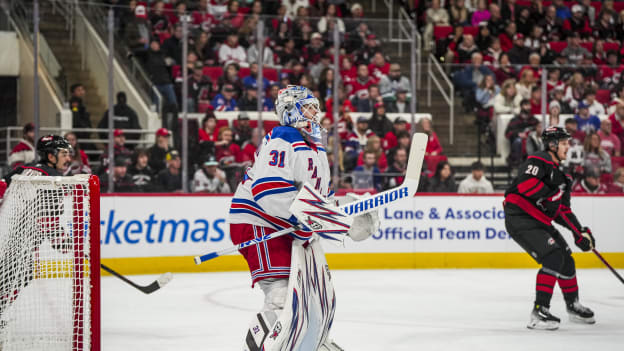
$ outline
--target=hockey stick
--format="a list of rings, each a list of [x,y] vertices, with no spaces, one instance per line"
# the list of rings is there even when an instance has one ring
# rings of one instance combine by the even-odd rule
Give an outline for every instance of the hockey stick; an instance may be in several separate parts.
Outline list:
[[[171,273],[169,272],[163,274],[156,280],[150,284],[146,286],[141,286],[133,282],[104,264],[100,264],[101,268],[130,285],[146,294],[149,294],[159,289],[171,281],[173,277]]]
[[[611,271],[620,281],[620,282],[624,283],[624,279],[602,256],[596,249],[592,249],[592,251]]]
[[[405,179],[401,186],[371,196],[367,196],[338,208],[344,212],[349,216],[354,216],[363,214],[388,205],[403,198],[413,196],[416,192],[418,187],[428,136],[423,133],[416,133],[413,136],[408,162]],[[271,233],[259,238],[252,239],[224,250],[213,252],[203,255],[194,257],[194,262],[198,265],[204,262],[229,253],[234,253],[243,248],[261,243],[290,233],[302,229],[298,226],[296,226]]]

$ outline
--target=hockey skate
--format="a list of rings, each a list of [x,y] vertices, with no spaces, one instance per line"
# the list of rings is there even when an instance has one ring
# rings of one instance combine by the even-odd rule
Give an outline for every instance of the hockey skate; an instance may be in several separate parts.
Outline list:
[[[541,305],[535,305],[531,313],[529,324],[528,323],[527,328],[531,329],[544,330],[554,330],[558,329],[560,323],[560,319],[553,315],[549,312],[549,308]]]
[[[569,319],[571,322],[589,324],[593,324],[596,322],[594,318],[594,312],[590,309],[582,305],[576,299],[573,303],[567,304],[566,308],[569,315]]]

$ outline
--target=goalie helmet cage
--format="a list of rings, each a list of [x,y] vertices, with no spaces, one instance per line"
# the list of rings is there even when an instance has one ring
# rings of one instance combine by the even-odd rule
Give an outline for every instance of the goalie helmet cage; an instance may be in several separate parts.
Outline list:
[[[68,177],[18,176],[13,177],[0,208],[0,351],[17,350],[73,350],[100,350],[100,296],[99,181],[96,176],[82,175]]]

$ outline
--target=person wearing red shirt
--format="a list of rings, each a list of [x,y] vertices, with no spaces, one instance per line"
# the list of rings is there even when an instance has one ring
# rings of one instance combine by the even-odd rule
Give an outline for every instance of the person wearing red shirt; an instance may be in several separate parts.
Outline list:
[[[15,147],[11,151],[8,158],[9,167],[14,168],[21,165],[30,163],[35,160],[34,133],[35,127],[33,123],[27,123],[23,128],[23,137]]]
[[[612,121],[608,119],[601,121],[600,129],[597,133],[601,140],[601,148],[607,152],[611,157],[619,157],[621,154],[621,143],[619,139],[616,135],[612,133]]]
[[[578,193],[595,194],[604,194],[608,191],[606,185],[601,183],[600,180],[599,170],[595,169],[586,169],[582,180],[576,183],[572,188],[572,192]]]
[[[389,150],[395,148],[398,144],[397,135],[401,132],[406,130],[406,126],[407,124],[405,120],[398,116],[393,123],[393,130],[387,133],[384,137],[382,141],[382,148],[385,150]]]
[[[242,163],[241,150],[237,144],[233,143],[233,135],[232,130],[228,127],[223,127],[219,129],[219,137],[217,142],[215,142],[215,150],[216,158],[220,165],[225,166],[233,165],[236,163]]]
[[[338,95],[339,99],[338,103],[339,107],[339,113],[347,113],[356,111],[356,110],[351,101],[346,98],[346,94],[342,86],[338,86]],[[333,95],[325,101],[325,108],[326,112],[325,114],[325,118],[329,118],[333,123]]]
[[[372,63],[367,66],[371,75],[375,80],[379,81],[384,75],[388,75],[390,71],[390,63],[387,62],[382,52],[380,51],[376,51],[372,59]]]
[[[541,87],[539,86],[533,86],[531,92],[530,100],[531,106],[531,114],[536,115],[538,115],[542,113],[541,108],[542,110],[542,106],[541,101],[542,103],[541,94]]]
[[[375,153],[377,162],[376,165],[381,172],[384,172],[388,166],[388,162],[385,154],[381,146],[381,139],[375,135],[371,135],[368,139],[364,148],[358,156],[357,165],[360,166],[364,165],[364,154],[367,152],[371,152]]]
[[[624,104],[617,104],[615,112],[609,116],[609,120],[611,121],[612,125],[612,133],[616,135],[620,140],[621,146],[624,146]],[[620,149],[621,153],[624,153],[624,150]]]
[[[572,8],[572,17],[564,21],[563,25],[563,29],[564,33],[568,33],[573,32],[579,33],[582,38],[588,38],[592,35],[592,30],[589,24],[589,22],[585,16],[582,5],[576,4]]]
[[[213,143],[217,141],[217,135],[218,131],[216,130],[217,120],[215,115],[213,111],[209,109],[206,113],[201,123],[201,127],[198,131],[199,139],[199,143],[209,141]]]
[[[243,162],[250,162],[252,165],[255,160],[255,157],[258,146],[260,144],[262,136],[261,129],[257,128],[253,128],[251,135],[251,139],[246,141],[243,145],[241,153],[243,153],[241,157]]]
[[[347,86],[351,84],[357,77],[357,68],[353,64],[351,58],[347,56],[342,58],[342,62],[340,71],[340,75],[342,79],[344,85]]]
[[[348,86],[348,90],[349,100],[356,96],[360,99],[366,99],[368,96],[368,87],[373,84],[378,83],[375,79],[370,76],[368,66],[364,64],[360,64],[357,71],[358,73],[357,78]]]
[[[624,168],[618,168],[614,173],[613,177],[614,181],[610,184],[607,187],[607,193],[624,193]]]
[[[428,135],[428,140],[426,148],[425,156],[433,156],[442,155],[443,151],[441,144],[437,135],[432,128],[432,121],[428,118],[422,117],[419,122],[421,128],[424,133]]]
[[[499,35],[499,39],[501,48],[503,52],[508,52],[513,46],[513,38],[516,33],[516,26],[515,22],[510,22],[506,25],[505,30],[505,32],[500,34]]]

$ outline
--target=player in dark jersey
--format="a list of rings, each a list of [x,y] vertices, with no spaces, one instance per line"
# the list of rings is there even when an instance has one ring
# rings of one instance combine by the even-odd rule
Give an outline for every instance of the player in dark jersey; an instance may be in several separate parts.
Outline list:
[[[71,146],[65,138],[54,135],[45,135],[38,140],[36,150],[40,160],[29,164],[18,166],[3,179],[0,179],[0,201],[4,194],[3,190],[10,186],[12,176],[17,174],[33,176],[61,176],[69,164],[71,159],[70,152]],[[33,278],[32,266],[29,262],[33,259],[32,252],[0,252],[0,266],[4,267],[5,274],[0,275],[0,318],[5,310],[17,297],[19,293]],[[48,237],[53,241],[52,247],[59,250],[65,249],[64,241],[59,239],[63,237],[58,218],[62,211],[61,207],[63,194],[57,190],[46,191],[38,195],[51,199],[33,211],[40,220],[38,229],[45,231]],[[15,283],[14,274],[22,269],[28,269],[23,281]],[[23,247],[19,245],[8,242],[5,247]],[[30,247],[38,247],[42,242],[36,242]],[[56,203],[58,206],[50,206],[49,203]],[[0,329],[4,322],[0,319]],[[20,241],[24,238],[15,238]],[[14,267],[9,270],[5,267]]]
[[[561,127],[549,127],[542,134],[545,150],[529,156],[519,169],[518,175],[506,192],[504,204],[506,228],[511,237],[542,266],[537,275],[535,303],[527,327],[531,329],[542,329],[553,330],[558,328],[560,320],[549,312],[550,301],[552,297],[554,286],[558,282],[563,294],[571,321],[590,324],[595,323],[594,314],[590,309],[581,305],[578,301],[578,287],[576,277],[575,263],[571,255],[571,250],[562,236],[552,224],[552,220],[573,232],[575,244],[583,251],[588,251],[594,248],[595,240],[589,228],[582,227],[570,208],[570,195],[572,179],[561,171],[560,164],[565,159],[569,146],[570,135]]]

